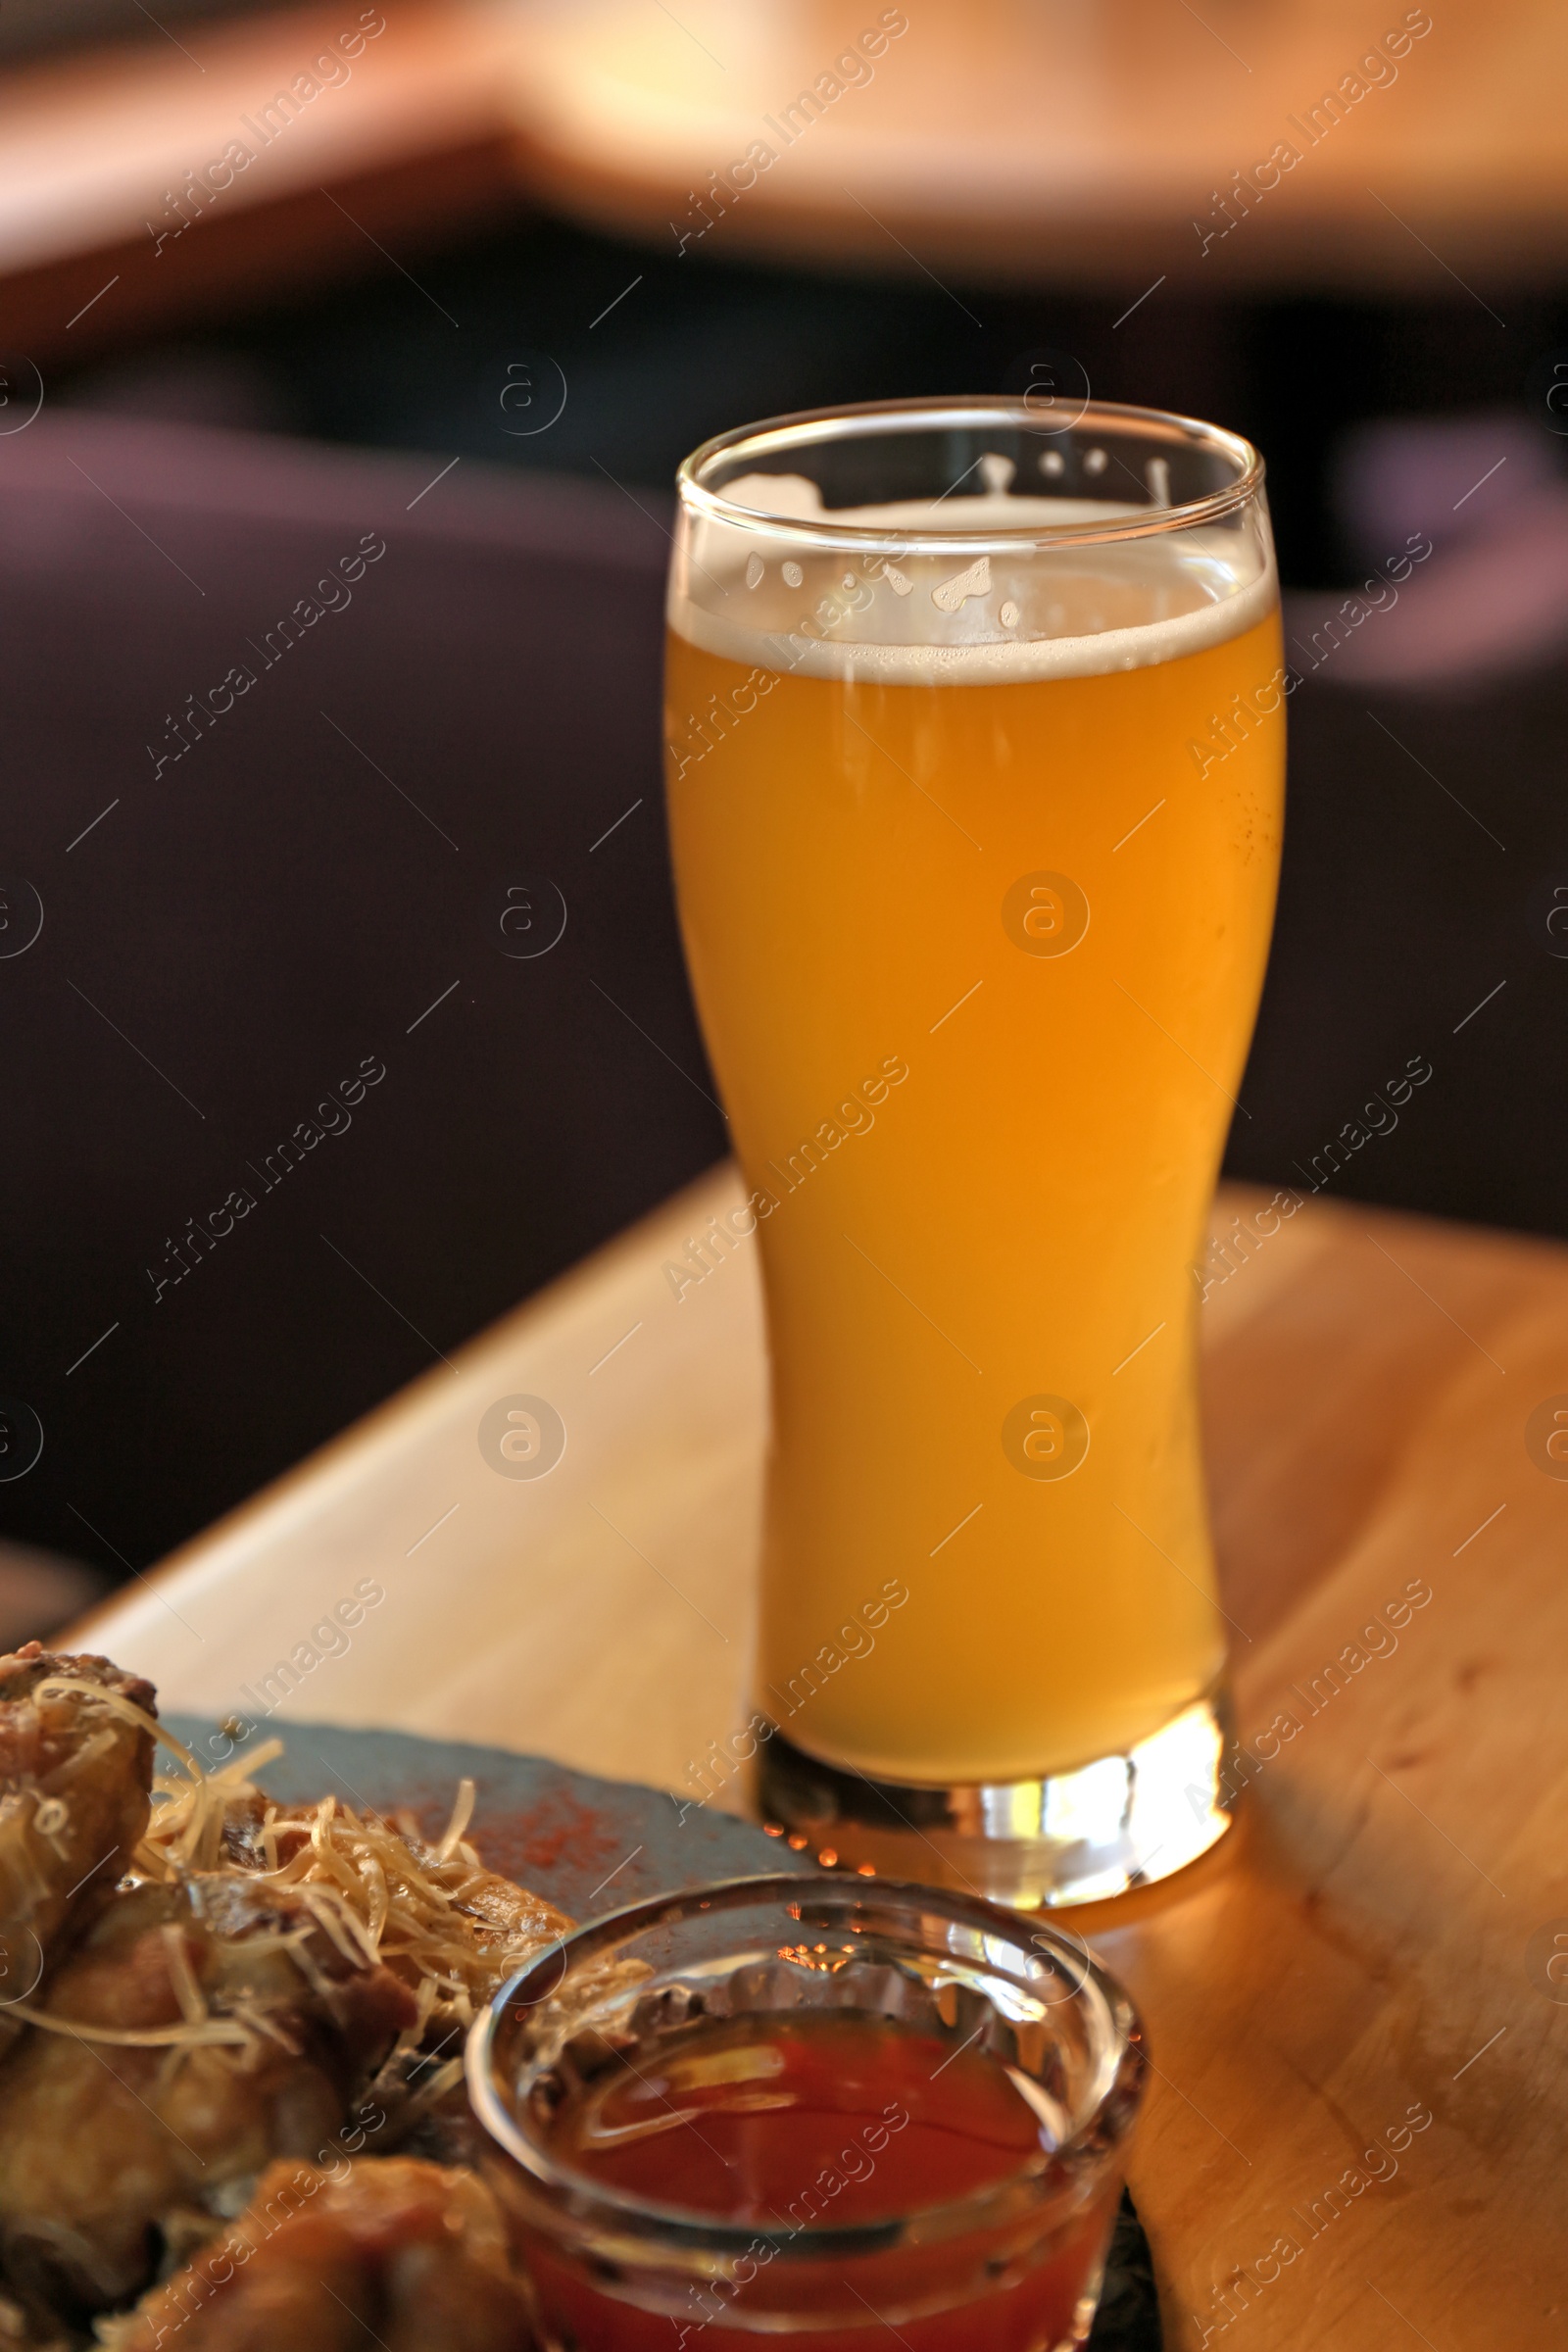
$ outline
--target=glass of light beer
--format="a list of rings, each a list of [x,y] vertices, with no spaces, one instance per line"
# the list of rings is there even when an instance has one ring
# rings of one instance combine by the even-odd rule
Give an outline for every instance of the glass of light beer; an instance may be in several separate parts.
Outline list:
[[[1033,396],[900,403],[785,417],[710,440],[682,466],[668,610],[666,769],[680,917],[698,1007],[749,1199],[730,1230],[759,1237],[773,1391],[755,1728],[763,1818],[832,1863],[954,1883],[1025,1908],[1096,1899],[1180,1869],[1227,1828],[1225,1648],[1203,1488],[1196,1384],[1197,1260],[1260,994],[1275,899],[1283,808],[1285,678],[1262,461],[1236,435],[1174,415],[1095,404],[1073,415]]]

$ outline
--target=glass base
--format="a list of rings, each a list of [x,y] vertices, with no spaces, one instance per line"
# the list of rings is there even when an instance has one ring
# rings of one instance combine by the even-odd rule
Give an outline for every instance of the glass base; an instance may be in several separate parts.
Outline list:
[[[1218,1686],[1128,1751],[1103,1756],[1069,1772],[1009,1783],[932,1786],[878,1780],[821,1761],[795,1745],[777,1729],[760,1744],[758,1791],[763,1827],[798,1850],[810,1850],[820,1865],[959,1888],[1023,1911],[1100,1901],[1165,1879],[1214,1846],[1230,1825],[1237,1799],[1223,1777],[1223,1760],[1235,1740],[1227,1693]]]

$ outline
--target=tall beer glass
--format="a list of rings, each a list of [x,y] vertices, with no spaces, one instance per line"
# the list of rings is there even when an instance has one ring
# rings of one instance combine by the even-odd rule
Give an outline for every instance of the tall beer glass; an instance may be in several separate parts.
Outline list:
[[[1260,995],[1283,826],[1284,717],[1277,584],[1258,456],[1231,433],[1156,412],[1090,405],[1071,420],[1033,397],[894,404],[787,417],[710,441],[683,466],[669,605],[666,770],[681,921],[699,1010],[750,1200],[730,1235],[757,1234],[766,1304],[773,1408],[756,1702],[763,1814],[831,1860],[960,1883],[1024,1906],[1095,1899],[1185,1865],[1225,1830],[1223,1636],[1206,1517],[1196,1395],[1197,1288],[1193,1271]]]

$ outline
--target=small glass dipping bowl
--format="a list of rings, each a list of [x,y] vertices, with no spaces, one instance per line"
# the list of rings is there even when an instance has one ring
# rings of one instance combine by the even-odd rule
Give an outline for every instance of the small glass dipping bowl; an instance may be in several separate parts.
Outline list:
[[[782,1875],[713,1885],[625,1910],[581,1929],[514,1977],[475,2025],[466,2051],[469,2095],[487,2136],[481,2158],[528,2279],[543,2352],[763,2352],[758,2337],[802,2337],[825,2352],[1062,2352],[1084,2340],[1092,2321],[1145,2072],[1140,2023],[1124,1991],[1064,1933],[958,1893],[880,1881]],[[949,2144],[954,2102],[968,2115],[1006,2103],[1009,2133],[983,2185],[934,2202],[917,2194],[918,2154]],[[783,2048],[808,2049],[822,2114],[806,2117],[818,2141],[797,2174],[799,2112],[767,2085]],[[896,2061],[899,2087],[871,2121],[861,2091],[874,2075],[878,2100],[890,2078],[856,2063],[867,2050]],[[710,2160],[718,2194],[672,2201]],[[700,2099],[713,2094],[748,2113],[717,2118]],[[591,2143],[597,2170],[577,2159]]]

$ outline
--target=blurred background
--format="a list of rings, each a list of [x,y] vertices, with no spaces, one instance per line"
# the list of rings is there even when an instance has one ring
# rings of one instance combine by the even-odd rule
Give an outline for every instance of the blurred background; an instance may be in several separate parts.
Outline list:
[[[679,962],[659,789],[659,635],[673,466],[713,430],[818,403],[1033,387],[1184,409],[1247,433],[1266,454],[1296,665],[1287,853],[1276,952],[1228,1165],[1238,1176],[1540,1232],[1568,1234],[1561,1062],[1568,945],[1563,749],[1568,703],[1568,19],[1543,0],[1448,0],[1442,10],[1303,0],[918,0],[889,9],[838,0],[395,0],[302,10],[219,0],[12,0],[0,20],[0,1014],[7,1071],[0,1321],[0,1641],[142,1569],[710,1163],[725,1148]],[[1386,1089],[1418,1060],[1432,1073],[1395,1117]]]

